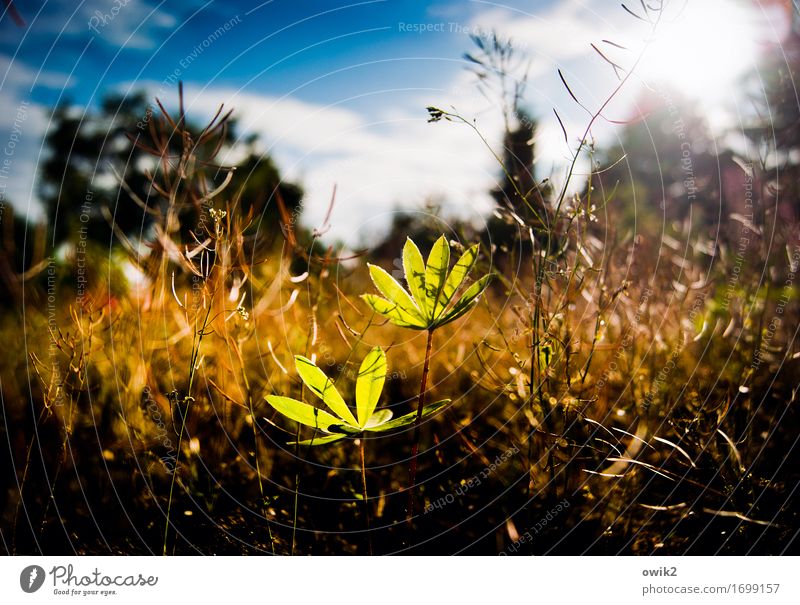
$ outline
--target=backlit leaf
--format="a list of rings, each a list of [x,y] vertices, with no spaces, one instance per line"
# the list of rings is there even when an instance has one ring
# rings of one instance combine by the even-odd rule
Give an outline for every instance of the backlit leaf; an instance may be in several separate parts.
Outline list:
[[[336,389],[331,379],[310,360],[302,356],[295,356],[297,373],[309,389],[322,399],[325,404],[340,418],[347,423],[357,426],[358,424],[352,413]]]
[[[415,411],[375,427],[365,429],[373,432],[383,432],[409,425],[415,422],[417,412]],[[430,415],[446,406],[450,401],[450,399],[446,399],[434,403],[424,407],[422,413],[423,418]]]
[[[470,286],[446,314],[441,319],[437,326],[441,326],[456,320],[468,312],[477,302],[478,298],[483,292],[491,279],[491,275],[486,275],[478,280]]]
[[[416,317],[407,313],[401,309],[396,304],[376,295],[370,294],[365,294],[360,297],[378,314],[388,318],[391,322],[398,326],[411,328],[420,330],[426,329],[427,324]]]
[[[437,302],[440,294],[444,286],[449,266],[450,249],[446,238],[443,234],[434,244],[428,257],[425,273],[426,301],[426,305],[428,317],[435,318],[437,314]]]
[[[337,434],[335,435],[331,435],[317,436],[311,439],[301,441],[297,442],[289,442],[288,445],[317,446],[326,444],[341,440],[347,436],[344,434]]]
[[[365,429],[373,428],[381,425],[387,422],[392,418],[393,414],[391,410],[387,409],[381,409],[373,414],[369,419],[364,426]]]
[[[363,427],[371,417],[377,405],[384,386],[387,370],[386,356],[380,347],[374,347],[365,357],[360,367],[356,382],[355,392],[358,425]]]
[[[341,424],[341,420],[322,410],[300,401],[287,397],[271,395],[266,397],[267,402],[277,411],[286,417],[307,426],[326,432],[331,425],[336,425]]]
[[[475,245],[466,250],[465,252],[455,264],[446,281],[439,299],[439,303],[440,307],[439,316],[451,301],[455,293],[462,284],[474,266],[478,258],[479,246]]]
[[[368,266],[371,278],[376,287],[384,296],[389,301],[396,304],[400,310],[415,318],[419,321],[424,321],[424,316],[414,301],[405,289],[388,273],[378,266],[369,264]]]
[[[423,314],[427,314],[427,305],[425,283],[425,266],[423,258],[416,244],[408,237],[403,249],[403,267],[407,284],[412,295]]]

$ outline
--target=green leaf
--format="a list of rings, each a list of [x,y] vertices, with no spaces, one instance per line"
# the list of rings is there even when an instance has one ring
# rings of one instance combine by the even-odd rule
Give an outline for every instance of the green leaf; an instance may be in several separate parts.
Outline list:
[[[310,360],[302,356],[295,356],[297,371],[301,378],[308,388],[324,401],[327,406],[346,423],[356,426],[359,424],[336,389],[331,379]]]
[[[425,266],[423,258],[416,244],[408,237],[403,248],[403,267],[406,281],[412,295],[423,314],[427,314],[427,307],[425,283]]]
[[[481,278],[471,285],[451,308],[437,323],[436,328],[456,320],[468,312],[477,302],[479,297],[483,292],[488,284],[492,276],[490,274]]]
[[[310,439],[297,442],[289,442],[288,445],[315,446],[323,445],[337,441],[345,438],[347,436],[344,434],[338,434],[336,435],[328,435],[317,437]]]
[[[364,429],[368,429],[376,427],[386,423],[392,418],[393,414],[391,410],[387,409],[381,409],[373,414],[364,425]]]
[[[366,355],[360,367],[356,382],[355,391],[356,406],[359,426],[364,427],[376,408],[384,386],[387,370],[386,355],[380,347],[375,347]]]
[[[271,395],[266,397],[267,402],[277,411],[286,417],[307,426],[326,432],[331,425],[337,425],[341,424],[341,420],[322,410],[300,401],[287,397]]]
[[[462,284],[474,266],[478,257],[479,245],[474,245],[466,250],[465,252],[456,263],[451,271],[443,288],[439,301],[441,306],[439,314],[441,315],[452,300],[456,292]]]
[[[403,427],[415,422],[417,414],[415,411],[382,424],[378,426],[364,429],[373,432],[383,432]],[[446,399],[434,403],[424,407],[422,413],[423,418],[441,409],[449,403],[451,399]]]
[[[331,433],[350,435],[359,435],[362,431],[361,427],[356,425],[344,424],[341,422],[335,425],[330,425],[327,430]]]
[[[405,312],[392,302],[373,294],[364,294],[360,297],[378,314],[386,317],[397,326],[423,330],[427,328],[427,323],[422,321],[418,318]]]
[[[368,264],[369,271],[373,282],[378,290],[391,302],[396,304],[399,308],[410,316],[420,321],[424,322],[424,317],[419,308],[406,290],[388,273],[383,269],[375,265]]]
[[[429,318],[434,319],[436,316],[438,298],[444,286],[449,266],[450,249],[446,238],[443,234],[434,244],[428,257],[425,273],[426,299],[426,306]]]

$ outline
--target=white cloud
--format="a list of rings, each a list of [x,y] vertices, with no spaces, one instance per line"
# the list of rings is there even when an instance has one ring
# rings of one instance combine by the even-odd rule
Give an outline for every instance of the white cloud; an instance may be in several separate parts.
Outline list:
[[[530,55],[533,60],[532,68],[534,77],[546,69],[590,53],[590,43],[597,41],[598,36],[602,37],[603,30],[608,28],[608,21],[605,14],[589,7],[587,3],[574,0],[557,1],[550,9],[537,14],[509,8],[493,8],[480,12],[473,17],[470,24],[474,28],[483,31],[497,31],[504,39],[510,39],[519,50]]]
[[[0,115],[7,117],[0,126],[0,154],[4,154],[9,143],[13,143],[13,152],[6,156],[11,162],[7,169],[11,175],[3,185],[3,203],[14,203],[17,213],[35,220],[42,219],[42,211],[37,194],[38,163],[43,160],[43,139],[49,124],[51,110],[47,107],[30,101],[32,88],[43,87],[60,91],[72,88],[76,82],[66,73],[58,73],[30,66],[18,58],[14,60],[6,56],[0,56]],[[98,28],[100,40],[112,45],[138,49],[154,48],[158,32],[176,26],[175,18],[161,10],[154,10],[152,3],[131,1],[120,9],[119,13],[105,20],[105,25]],[[49,37],[53,35],[75,37],[93,35],[88,23],[98,9],[109,17],[111,5],[84,3],[75,9],[60,6],[40,15],[30,26],[35,35]],[[23,101],[27,103],[24,107],[24,120],[18,121],[20,132],[14,133],[13,122]],[[65,15],[70,15],[69,21],[65,22]]]
[[[57,2],[47,11],[42,13],[30,26],[36,35],[80,37],[94,37],[113,46],[142,50],[155,48],[159,32],[175,27],[177,20],[170,14],[156,7],[153,3],[136,0],[129,0],[126,4],[111,2],[84,2],[76,7],[71,3]],[[119,6],[116,13],[112,10],[115,6]],[[90,30],[90,23],[96,27]]]
[[[60,90],[72,87],[67,73],[58,73],[47,71],[38,71],[19,60],[13,61],[8,56],[0,56],[0,86],[5,96],[13,96],[18,97],[35,86],[40,86]]]
[[[212,116],[221,100],[234,109],[243,135],[257,133],[266,146],[263,150],[276,158],[285,178],[301,180],[306,190],[303,219],[310,226],[320,226],[327,211],[333,186],[337,187],[336,204],[331,219],[330,235],[354,245],[360,242],[372,242],[388,224],[392,210],[420,208],[428,199],[440,200],[447,212],[466,218],[478,218],[490,208],[489,191],[499,170],[477,136],[467,126],[448,123],[428,124],[422,100],[416,105],[377,110],[379,115],[367,116],[342,106],[323,106],[291,98],[278,98],[219,88],[201,90],[190,85],[186,87],[187,112]],[[499,118],[486,116],[481,125],[487,136],[498,133]]]
[[[99,31],[98,37],[103,39],[113,46],[123,47],[127,49],[136,49],[145,50],[155,48],[158,42],[158,34],[175,26],[177,22],[173,16],[153,8],[145,3],[140,4],[132,2],[122,9],[129,12],[124,19],[120,18],[109,21]],[[91,19],[92,15],[88,16],[87,23]]]
[[[23,103],[18,99],[4,93],[0,98],[0,115],[5,116],[4,126],[0,131],[0,156],[6,164],[4,173],[8,176],[0,181],[0,199],[5,205],[13,204],[16,213],[21,216],[28,216],[33,219],[41,218],[41,210],[36,193],[36,178],[41,144],[49,119],[49,114],[43,106],[32,103]]]
[[[353,244],[379,237],[393,208],[418,208],[428,199],[440,200],[446,210],[467,217],[478,217],[492,205],[488,193],[498,178],[499,168],[476,134],[466,126],[451,123],[427,124],[424,108],[428,103],[448,109],[452,106],[468,119],[473,119],[500,155],[501,122],[497,106],[476,93],[474,77],[463,70],[442,85],[442,93],[385,97],[363,113],[346,104],[324,105],[293,98],[265,95],[228,88],[186,84],[186,98],[189,112],[199,118],[212,116],[221,101],[234,108],[242,135],[259,134],[264,152],[274,157],[285,178],[302,182],[307,192],[304,219],[309,226],[319,226],[324,219],[333,186],[337,185],[337,202],[332,218],[332,235]],[[618,40],[622,31],[629,42],[639,34],[628,32],[633,20],[618,5],[573,1],[556,2],[537,15],[493,7],[471,15],[470,26],[486,31],[494,29],[535,58],[528,92],[536,117],[541,117],[537,138],[538,177],[547,176],[564,165],[588,119],[569,96],[558,77],[556,67],[562,67],[576,93],[591,107],[596,107],[616,82],[610,69],[592,51],[589,44],[605,38]],[[629,118],[635,101],[633,88],[607,114],[611,119]],[[119,29],[101,30],[119,43],[125,33],[122,23],[137,23],[133,13],[109,22],[108,27],[119,21]],[[616,133],[616,127],[601,122],[594,134],[607,143]],[[561,129],[550,108],[557,107],[568,131],[569,145],[564,142]],[[160,84],[140,81],[130,86],[155,92]],[[160,28],[174,22],[168,15],[156,23]],[[129,4],[124,10],[151,10]],[[30,76],[19,71],[15,77]]]
[[[31,91],[38,86],[58,90],[69,89],[73,84],[67,75],[44,70],[38,71],[19,60],[12,61],[9,57],[0,56],[0,116],[4,117],[0,125],[0,158],[9,162],[6,168],[9,176],[1,183],[3,204],[13,204],[17,214],[37,220],[42,218],[42,210],[38,200],[36,180],[44,136],[50,120],[50,110],[45,106],[31,101]]]

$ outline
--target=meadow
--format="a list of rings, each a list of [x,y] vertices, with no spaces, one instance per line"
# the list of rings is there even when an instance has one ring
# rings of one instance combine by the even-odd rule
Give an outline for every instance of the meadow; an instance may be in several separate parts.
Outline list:
[[[8,284],[0,316],[3,467],[2,544],[8,554],[778,554],[797,551],[798,422],[800,229],[782,210],[797,203],[794,188],[765,163],[732,161],[739,204],[723,203],[710,221],[699,204],[727,183],[688,182],[681,145],[665,161],[678,169],[679,196],[687,207],[658,208],[654,183],[630,183],[609,150],[596,149],[591,137],[593,115],[574,155],[590,159],[588,176],[571,169],[561,186],[534,177],[501,150],[493,150],[503,182],[494,215],[481,225],[452,219],[434,209],[401,216],[381,245],[351,251],[302,224],[303,201],[289,202],[275,181],[261,206],[248,197],[239,172],[218,162],[231,116],[222,111],[201,128],[186,118],[181,98],[177,112],[154,106],[144,129],[128,124],[132,145],[151,160],[146,171],[147,200],[122,178],[120,188],[148,221],[135,238],[88,194],[75,196],[73,226],[58,251],[49,251],[30,225],[23,240],[5,220],[3,264]],[[487,143],[472,120],[448,109],[428,107],[429,128],[474,128],[476,147]],[[471,59],[484,67],[507,52],[496,38]],[[508,113],[520,134],[531,131],[513,97]],[[91,237],[96,223],[112,231],[112,246]],[[629,194],[640,194],[634,221]],[[29,254],[20,266],[18,248]]]

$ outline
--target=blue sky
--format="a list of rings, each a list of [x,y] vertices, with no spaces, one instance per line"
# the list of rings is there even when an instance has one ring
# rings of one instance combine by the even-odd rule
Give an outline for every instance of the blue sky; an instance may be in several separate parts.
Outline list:
[[[21,28],[5,13],[0,21],[0,148],[15,134],[13,177],[0,192],[21,211],[36,216],[35,176],[51,106],[66,99],[79,106],[93,106],[109,91],[126,92],[142,89],[171,101],[177,89],[164,79],[174,73],[184,81],[191,113],[208,117],[220,102],[236,108],[244,135],[258,133],[263,151],[274,155],[286,178],[301,180],[308,190],[304,219],[312,226],[323,218],[333,184],[339,186],[333,233],[356,244],[381,230],[395,207],[414,208],[433,198],[455,213],[479,220],[491,204],[486,193],[498,175],[487,152],[467,129],[445,124],[427,124],[424,108],[430,104],[453,106],[476,122],[492,143],[497,145],[500,123],[496,105],[476,95],[462,55],[471,48],[469,32],[494,29],[509,37],[530,60],[529,109],[541,116],[540,173],[543,177],[570,154],[551,112],[556,106],[574,140],[587,118],[564,91],[555,69],[560,66],[585,104],[595,107],[616,83],[611,71],[593,54],[588,44],[606,38],[636,46],[644,40],[646,31],[614,2],[606,0],[533,0],[498,3],[466,0],[433,2],[382,0],[356,2],[279,0],[250,2],[103,0],[76,2],[48,1],[35,13],[22,2],[15,3],[28,24]],[[753,61],[727,6],[736,0],[702,0],[702,6],[720,5],[733,25],[722,30],[718,40],[737,39],[730,61],[746,66]],[[611,118],[631,117],[639,82],[611,110]],[[601,124],[596,135],[613,141],[614,131]],[[25,120],[13,122],[23,101]],[[217,37],[213,33],[227,22],[229,29]],[[720,82],[720,98],[729,97]]]
[[[25,15],[29,27],[21,29],[6,17],[0,23],[0,53],[46,73],[73,74],[68,96],[78,103],[89,103],[98,84],[101,91],[121,82],[149,80],[159,81],[176,67],[176,63],[227,20],[239,16],[235,31],[184,74],[185,79],[203,81],[213,77],[220,85],[241,85],[263,69],[268,71],[247,86],[252,91],[282,94],[331,72],[367,62],[404,59],[390,69],[374,68],[352,69],[336,79],[337,90],[330,84],[298,91],[297,97],[314,102],[330,102],[349,90],[358,90],[364,79],[369,77],[371,86],[393,86],[399,79],[409,85],[436,85],[442,82],[436,69],[414,65],[414,59],[457,60],[470,45],[464,30],[482,10],[483,3],[469,2],[446,4],[384,0],[345,2],[274,0],[270,2],[144,2],[131,0],[114,16],[111,12],[114,2],[83,2],[75,9],[75,3],[64,1],[46,2],[39,13]],[[33,95],[38,101],[53,103],[62,90],[38,86]],[[446,26],[429,33],[408,32],[404,24],[439,24]],[[95,21],[95,31],[87,26],[98,11],[110,18],[104,23]],[[548,2],[528,2],[528,9],[544,9]]]

